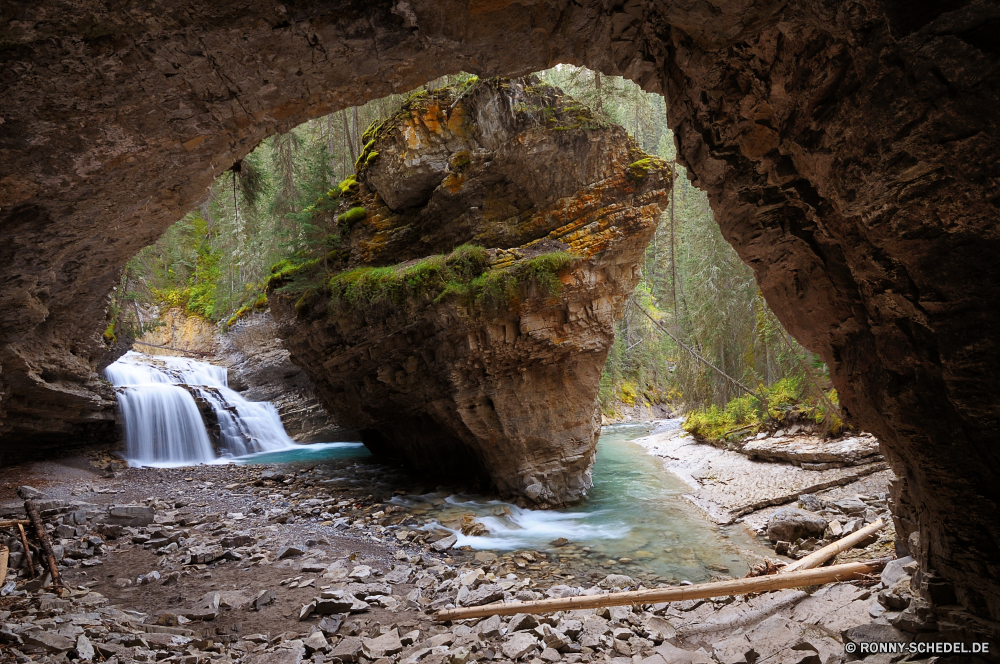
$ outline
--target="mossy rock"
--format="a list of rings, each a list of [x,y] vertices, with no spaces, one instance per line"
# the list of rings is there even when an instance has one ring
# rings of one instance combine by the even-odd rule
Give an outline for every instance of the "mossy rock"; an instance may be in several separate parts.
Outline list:
[[[367,216],[367,211],[365,207],[360,206],[352,208],[337,217],[337,224],[345,233],[350,231],[357,223],[364,220]]]
[[[627,177],[631,180],[637,182],[644,180],[652,172],[660,172],[665,171],[669,172],[669,163],[661,158],[649,156],[629,164],[627,171]]]

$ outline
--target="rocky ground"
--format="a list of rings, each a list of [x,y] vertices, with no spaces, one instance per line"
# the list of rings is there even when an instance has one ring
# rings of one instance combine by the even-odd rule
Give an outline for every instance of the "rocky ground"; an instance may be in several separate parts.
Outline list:
[[[880,579],[755,596],[476,620],[438,625],[431,613],[440,608],[595,593],[656,586],[633,567],[610,570],[585,554],[531,551],[497,554],[453,549],[454,538],[391,500],[394,493],[423,493],[414,478],[372,462],[352,460],[281,466],[208,466],[178,469],[131,469],[101,460],[99,470],[80,461],[9,468],[0,473],[1,519],[22,514],[22,496],[35,496],[53,538],[66,589],[60,593],[26,576],[21,545],[11,530],[1,530],[14,567],[0,591],[0,661],[230,662],[274,663],[461,664],[472,661],[536,664],[589,662],[640,663],[837,662],[845,659],[845,642],[940,638],[926,604],[908,589],[915,564],[906,559],[893,562]],[[885,513],[884,496],[818,495],[801,499],[805,511],[790,507],[769,519],[764,531],[788,545],[794,557],[832,537],[838,522],[842,534]],[[884,536],[864,550],[856,549],[847,557],[872,558],[887,552]]]

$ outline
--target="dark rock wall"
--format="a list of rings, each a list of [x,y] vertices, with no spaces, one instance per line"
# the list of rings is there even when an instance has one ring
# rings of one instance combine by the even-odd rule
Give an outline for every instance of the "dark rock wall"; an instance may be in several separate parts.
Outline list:
[[[448,71],[517,75],[568,61],[632,78],[649,90],[668,92],[682,158],[709,195],[725,235],[756,271],[768,300],[788,329],[829,363],[845,406],[860,425],[878,435],[903,482],[899,502],[918,523],[921,562],[955,583],[959,601],[980,616],[1000,621],[1000,536],[996,507],[1000,468],[997,440],[1000,401],[992,384],[1000,364],[997,242],[998,166],[998,5],[988,1],[907,4],[898,0],[846,2],[669,3],[431,1],[240,3],[177,2],[165,7],[151,0],[119,4],[43,1],[5,6],[0,40],[0,417],[5,450],[29,440],[77,440],[86,431],[107,424],[112,401],[91,370],[103,352],[99,337],[106,295],[121,265],[203,197],[210,180],[267,135],[317,115],[416,85]]]

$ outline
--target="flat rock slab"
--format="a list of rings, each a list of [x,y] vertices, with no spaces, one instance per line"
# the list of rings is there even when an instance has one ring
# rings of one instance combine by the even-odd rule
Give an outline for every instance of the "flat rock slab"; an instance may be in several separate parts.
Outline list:
[[[786,504],[795,501],[799,494],[812,493],[836,486],[850,484],[872,473],[887,469],[888,465],[884,461],[859,466],[812,470],[789,464],[753,460],[742,454],[700,443],[682,429],[676,428],[635,440],[656,456],[666,459],[665,468],[677,474],[692,487],[692,492],[685,497],[706,511],[718,523],[729,523],[739,516],[770,506]]]
[[[784,461],[792,463],[856,465],[868,463],[881,459],[878,441],[874,436],[862,435],[838,439],[824,439],[811,436],[792,436],[770,437],[757,440],[752,440],[743,446],[742,453],[752,458],[775,461]]]

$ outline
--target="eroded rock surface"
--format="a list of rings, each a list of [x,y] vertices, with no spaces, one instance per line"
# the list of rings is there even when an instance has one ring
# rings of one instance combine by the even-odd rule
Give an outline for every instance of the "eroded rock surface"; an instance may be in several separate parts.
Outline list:
[[[423,472],[454,478],[480,478],[503,493],[546,507],[576,501],[587,493],[599,429],[596,396],[615,321],[639,279],[642,255],[657,224],[669,190],[669,167],[635,148],[623,128],[596,121],[588,110],[556,89],[531,80],[493,79],[416,96],[394,117],[365,136],[371,142],[359,161],[361,184],[342,200],[338,212],[365,207],[367,217],[342,226],[344,251],[326,257],[330,270],[359,268],[336,278],[318,268],[307,290],[279,288],[269,297],[273,310],[282,314],[282,331],[293,360],[311,376],[327,407],[344,423],[361,431],[364,442],[376,453],[403,459]],[[365,269],[391,263],[394,277]]]

